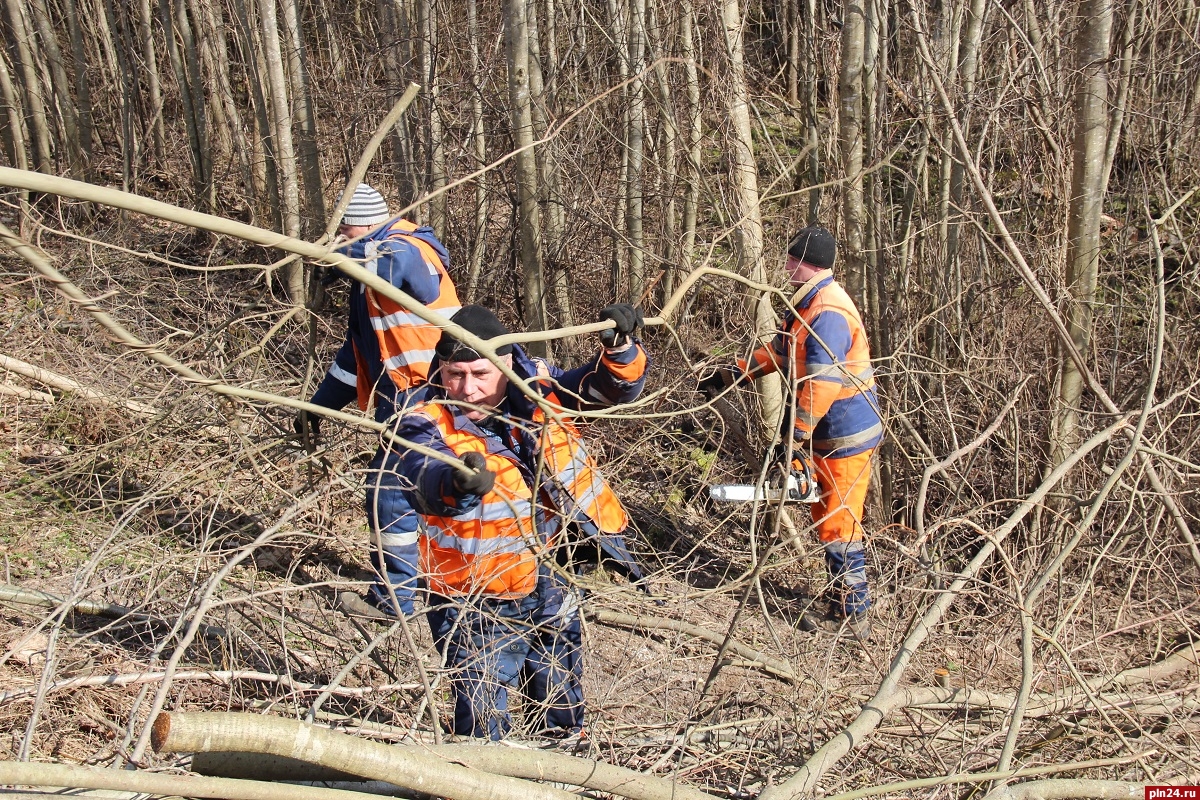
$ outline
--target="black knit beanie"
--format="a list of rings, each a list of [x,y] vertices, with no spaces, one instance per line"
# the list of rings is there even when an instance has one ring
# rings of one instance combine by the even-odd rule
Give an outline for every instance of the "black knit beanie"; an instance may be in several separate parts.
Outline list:
[[[832,268],[836,254],[836,243],[834,238],[828,230],[820,226],[810,226],[800,229],[792,240],[788,248],[788,255],[813,266],[823,269]]]
[[[492,311],[481,305],[466,305],[451,317],[451,321],[460,326],[481,339],[487,340],[510,333]],[[443,331],[435,350],[438,357],[444,362],[461,362],[474,361],[484,357],[476,351],[455,338],[447,331]],[[496,349],[497,355],[508,355],[514,350],[511,344],[506,344]]]

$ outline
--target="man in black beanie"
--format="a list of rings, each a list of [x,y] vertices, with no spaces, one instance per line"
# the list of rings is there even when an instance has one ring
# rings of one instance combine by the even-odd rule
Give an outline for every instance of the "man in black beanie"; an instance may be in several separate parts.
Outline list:
[[[795,390],[784,418],[781,440],[771,456],[781,468],[814,473],[821,490],[820,500],[812,505],[812,517],[824,549],[828,576],[828,607],[823,614],[807,608],[801,618],[801,627],[811,631],[825,630],[864,639],[870,635],[868,613],[871,603],[867,578],[862,521],[871,468],[870,460],[883,435],[867,338],[861,317],[851,298],[834,278],[832,268],[836,255],[836,242],[828,229],[813,225],[799,230],[788,247],[785,269],[796,290],[780,331],[773,340],[733,366],[718,367],[699,382],[698,389],[713,395],[780,370]]]
[[[584,365],[568,371],[527,355],[518,344],[502,344],[490,356],[445,330],[436,346],[430,382],[423,392],[424,401],[399,419],[396,435],[421,447],[405,450],[400,467],[410,502],[420,515],[419,561],[432,634],[453,673],[454,733],[499,740],[509,732],[508,689],[521,684],[528,697],[525,720],[528,732],[559,738],[582,736],[584,720],[579,592],[564,575],[575,570],[580,555],[590,551],[639,582],[643,576],[623,540],[629,517],[587,452],[572,418],[575,412],[633,401],[641,392],[649,359],[636,336],[643,317],[632,305],[606,306],[599,318],[614,323],[601,333],[600,351]],[[509,332],[489,309],[471,304],[462,308],[450,321],[486,343]],[[524,392],[499,365],[520,379]]]

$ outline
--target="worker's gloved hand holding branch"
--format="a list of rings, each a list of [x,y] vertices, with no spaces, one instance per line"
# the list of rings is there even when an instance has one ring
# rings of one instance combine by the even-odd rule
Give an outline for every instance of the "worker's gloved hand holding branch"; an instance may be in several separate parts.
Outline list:
[[[644,324],[644,320],[641,310],[632,305],[625,303],[607,305],[599,314],[599,321],[611,320],[615,322],[615,327],[606,329],[600,332],[600,338],[603,345],[606,349],[624,348],[629,345],[638,328]]]
[[[476,452],[471,452],[464,455],[462,459],[465,466],[475,472],[468,476],[456,471],[454,478],[454,485],[461,493],[482,496],[491,491],[495,483],[496,477],[495,473],[486,468],[486,459],[483,454]]]
[[[739,382],[734,368],[727,366],[719,366],[709,370],[703,374],[697,384],[697,390],[711,396],[719,394]]]

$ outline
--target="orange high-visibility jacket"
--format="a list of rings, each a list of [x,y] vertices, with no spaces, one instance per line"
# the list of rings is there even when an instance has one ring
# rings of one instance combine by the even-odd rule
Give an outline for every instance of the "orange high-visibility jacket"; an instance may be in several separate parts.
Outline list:
[[[410,441],[460,458],[471,451],[485,455],[487,469],[496,474],[495,487],[482,497],[459,498],[453,490],[453,468],[410,449],[404,453],[403,476],[414,488],[408,495],[422,516],[424,530],[418,539],[420,570],[429,591],[448,597],[518,598],[528,595],[537,583],[538,557],[558,542],[559,534],[567,524],[595,540],[601,550],[637,580],[642,575],[625,546],[622,533],[630,522],[626,511],[588,453],[575,424],[568,418],[583,396],[593,398],[592,406],[632,401],[642,388],[647,360],[639,344],[617,357],[603,355],[576,370],[548,372],[542,360],[529,361],[519,347],[514,349],[514,369],[521,375],[542,377],[532,383],[556,412],[550,415],[511,388],[500,423],[486,431],[445,400],[434,386],[424,390],[429,398],[400,419],[396,434]]]
[[[796,381],[794,435],[797,442],[811,441],[813,450],[823,456],[849,456],[875,447],[882,438],[883,427],[879,413],[868,341],[860,314],[848,294],[833,278],[832,270],[823,270],[798,289],[791,303],[799,314],[786,313],[782,330],[769,344],[759,348],[746,360],[739,360],[740,369],[752,380],[783,368],[787,377]]]
[[[367,309],[378,344],[380,361],[392,380],[396,390],[402,392],[427,380],[436,345],[442,329],[425,321],[369,287],[363,286]],[[381,241],[400,240],[416,248],[428,269],[439,275],[439,295],[426,306],[448,318],[458,311],[461,305],[455,287],[443,265],[441,256],[431,244],[419,236],[411,235],[418,227],[408,220],[399,220],[392,225],[387,238]],[[356,350],[358,399],[360,408],[366,411],[373,388],[371,384],[371,372],[363,354]],[[372,269],[379,242],[371,241],[366,249],[366,268]]]

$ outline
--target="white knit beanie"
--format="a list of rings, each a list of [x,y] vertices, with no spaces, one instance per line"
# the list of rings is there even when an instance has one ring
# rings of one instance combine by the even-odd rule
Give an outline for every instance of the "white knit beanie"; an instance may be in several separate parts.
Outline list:
[[[342,218],[342,223],[346,225],[361,226],[372,226],[386,221],[390,217],[387,205],[380,193],[365,183],[359,183],[355,189],[350,202]]]

